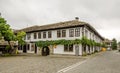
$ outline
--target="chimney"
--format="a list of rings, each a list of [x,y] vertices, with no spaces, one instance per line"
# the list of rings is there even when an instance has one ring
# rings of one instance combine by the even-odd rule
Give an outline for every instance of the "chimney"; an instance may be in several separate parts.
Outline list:
[[[79,21],[79,17],[75,17],[75,20],[78,21]]]

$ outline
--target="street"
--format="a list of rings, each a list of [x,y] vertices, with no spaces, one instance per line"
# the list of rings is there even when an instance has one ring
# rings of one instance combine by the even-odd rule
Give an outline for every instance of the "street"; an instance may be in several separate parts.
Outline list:
[[[80,56],[76,58],[75,58],[76,56],[71,57],[71,56],[69,57],[65,56],[67,57],[59,56],[60,57],[56,56],[39,56],[35,55],[37,56],[27,55],[25,56],[18,56],[4,57],[0,57],[0,73],[55,73],[59,70],[72,65],[78,62],[85,60],[85,59],[80,57]]]
[[[16,56],[10,57],[0,57],[0,73],[120,73],[120,53],[118,53],[115,51],[108,51],[106,52],[102,52],[91,55],[85,57],[75,56],[67,56],[69,57],[65,56],[49,56],[45,57],[39,56],[18,56],[14,57]]]
[[[90,58],[80,65],[65,72],[66,73],[120,73],[120,53],[118,53],[115,51],[109,51],[101,53],[94,57]]]

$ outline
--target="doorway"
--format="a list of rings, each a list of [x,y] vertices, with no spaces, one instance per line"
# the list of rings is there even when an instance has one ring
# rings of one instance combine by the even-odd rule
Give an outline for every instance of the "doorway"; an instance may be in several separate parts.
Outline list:
[[[50,54],[50,52],[49,47],[45,46],[42,48],[42,56],[46,56]]]
[[[37,45],[35,43],[35,53],[37,53]]]
[[[79,45],[75,45],[75,55],[78,56],[79,56]]]
[[[27,49],[25,44],[23,47],[23,53],[27,53]]]

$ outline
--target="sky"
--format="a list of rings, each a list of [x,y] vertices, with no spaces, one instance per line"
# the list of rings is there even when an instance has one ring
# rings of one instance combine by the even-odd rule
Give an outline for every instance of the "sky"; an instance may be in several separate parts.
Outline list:
[[[88,23],[94,27],[100,34],[102,36],[111,40],[111,39],[116,38],[119,42],[120,40],[120,4],[120,0],[0,0],[0,10],[1,16],[5,18],[6,19],[8,24],[14,29],[20,29],[25,28],[30,26],[39,25],[43,25],[60,22],[66,21],[73,20],[76,18],[74,17],[79,17],[79,21],[83,21]]]

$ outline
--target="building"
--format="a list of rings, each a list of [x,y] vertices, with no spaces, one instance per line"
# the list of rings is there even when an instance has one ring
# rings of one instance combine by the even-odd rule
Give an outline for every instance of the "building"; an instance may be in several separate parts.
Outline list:
[[[6,51],[7,46],[9,46],[9,45],[8,41],[6,41],[2,38],[0,41],[0,54],[2,54],[6,53],[7,49]],[[16,49],[19,49],[17,48],[18,46],[18,42],[14,41],[10,41],[11,46],[15,49],[11,52],[14,53],[16,53]]]
[[[120,53],[120,42],[119,43],[118,41],[117,48]]]
[[[83,55],[84,53],[84,52],[88,54],[88,53],[90,54],[95,52],[96,50],[99,51],[101,50],[101,47],[95,46],[91,46],[85,45],[84,48],[82,44],[61,45],[62,44],[60,44],[52,46],[50,46],[40,47],[36,46],[35,42],[40,41],[44,41],[59,40],[63,39],[67,40],[71,40],[80,39],[84,36],[91,40],[92,40],[98,43],[102,43],[103,39],[104,40],[102,36],[89,24],[85,22],[79,21],[79,18],[77,18],[74,20],[68,21],[56,23],[47,25],[39,26],[35,26],[29,27],[19,30],[16,31],[16,33],[20,31],[25,31],[26,33],[26,35],[24,39],[26,41],[26,45],[22,46],[19,46],[19,52],[29,53],[33,53],[40,54],[46,53],[46,55],[53,54],[60,54],[77,55]]]
[[[105,39],[104,42],[106,44],[107,50],[112,50],[112,46],[111,48],[112,44],[113,41],[108,39]]]

